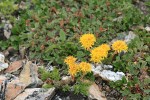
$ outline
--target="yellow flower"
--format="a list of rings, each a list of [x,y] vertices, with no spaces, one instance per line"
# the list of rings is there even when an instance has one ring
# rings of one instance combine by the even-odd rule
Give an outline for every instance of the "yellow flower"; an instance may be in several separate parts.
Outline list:
[[[80,71],[82,71],[84,73],[90,72],[91,70],[91,65],[90,64],[85,62],[81,62],[79,65]]]
[[[105,44],[103,44],[97,47],[92,50],[91,51],[91,55],[90,53],[91,57],[91,61],[95,62],[96,63],[101,63],[101,61],[105,59],[108,55],[108,52],[110,49],[109,45]]]
[[[75,63],[76,59],[76,58],[72,56],[70,56],[66,57],[67,58],[63,61],[69,66]]]
[[[112,49],[117,52],[120,53],[122,51],[127,51],[128,49],[128,47],[126,43],[124,42],[126,41],[119,40],[115,41],[112,45]]]
[[[83,47],[87,50],[88,50],[93,46],[96,41],[96,39],[94,35],[89,33],[90,34],[85,34],[80,37],[80,43],[82,44],[82,48]]]
[[[95,63],[101,63],[101,62],[104,58],[98,55],[94,54],[92,55],[91,56],[91,61],[93,61]]]
[[[111,50],[110,49],[110,46],[107,44],[103,44],[99,46],[101,48],[107,51]]]
[[[71,76],[75,76],[77,73],[79,68],[78,64],[74,63],[75,64],[69,65],[69,70],[68,71]]]

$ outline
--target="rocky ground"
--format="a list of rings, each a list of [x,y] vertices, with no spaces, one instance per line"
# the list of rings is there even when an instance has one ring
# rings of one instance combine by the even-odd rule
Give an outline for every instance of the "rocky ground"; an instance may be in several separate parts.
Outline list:
[[[121,80],[122,78],[125,74],[122,72],[116,72],[116,73],[110,70],[114,67],[110,65],[91,65],[93,66],[92,70],[95,75],[96,77],[97,75],[96,84],[91,85],[89,89],[89,93],[90,93],[89,97],[85,97],[81,95],[76,95],[71,92],[64,92],[60,90],[56,90],[55,88],[51,88],[47,90],[42,88],[41,87],[43,83],[38,77],[38,69],[40,66],[26,59],[21,59],[20,55],[15,55],[11,54],[13,50],[13,48],[9,48],[8,50],[3,52],[4,53],[0,53],[0,68],[1,72],[0,79],[0,96],[1,100],[52,100],[78,100],[76,99],[84,100],[88,100],[86,99],[93,100],[95,99],[100,100],[106,100],[106,98],[109,100],[118,100],[121,98],[120,94],[117,90],[113,89],[110,88],[107,82],[110,81],[114,81]],[[130,31],[128,34],[124,33],[124,35],[123,39],[128,43],[137,36],[134,33]],[[64,79],[64,80],[68,80],[70,78],[69,77]],[[6,58],[5,60],[5,56],[7,56]],[[113,41],[116,39],[112,40]]]
[[[40,87],[43,85],[43,81],[39,78],[38,68],[41,67],[40,64],[35,61],[30,61],[25,56],[24,51],[26,50],[22,48],[18,51],[11,47],[8,48],[8,49],[4,51],[0,51],[0,100],[121,100],[122,96],[121,98],[120,92],[115,89],[110,88],[108,84],[108,81],[114,81],[121,80],[122,78],[125,74],[122,72],[113,72],[113,66],[109,65],[93,65],[93,66],[92,70],[96,77],[96,81],[90,86],[89,91],[89,96],[84,96],[80,94],[78,95],[73,94],[75,93],[69,92],[64,92],[61,90],[57,89],[53,87],[49,89],[44,89]],[[1,18],[1,22],[4,24],[4,28],[0,28],[0,39],[4,40],[8,39],[11,35],[11,30],[12,26],[10,22],[4,18]],[[110,44],[115,40],[120,38],[125,40],[127,43],[131,43],[129,42],[137,36],[131,31],[128,32],[123,32],[124,37],[118,37],[110,42]],[[135,6],[141,9],[142,13],[147,14],[149,13],[146,6],[145,6],[143,1],[134,0],[136,1],[134,2]],[[134,30],[134,28],[141,28],[149,32],[150,32],[150,27],[147,25],[146,27],[140,26],[132,27],[131,30]],[[119,20],[123,17],[119,17],[113,20],[115,21]],[[66,78],[65,81],[70,79]],[[63,76],[62,79],[63,81]]]

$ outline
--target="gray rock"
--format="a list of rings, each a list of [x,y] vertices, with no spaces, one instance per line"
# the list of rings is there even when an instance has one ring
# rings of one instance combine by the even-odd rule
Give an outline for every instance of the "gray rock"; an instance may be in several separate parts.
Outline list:
[[[4,74],[6,75],[1,75],[0,78],[0,98],[3,100],[14,100],[15,97],[22,92],[25,88],[25,84],[21,83],[19,79],[13,75],[11,74]]]
[[[114,67],[111,65],[106,65],[100,64],[93,66],[95,65],[91,64],[93,73],[96,75],[100,73],[102,70],[107,69],[112,69]]]
[[[14,100],[51,100],[55,93],[55,88],[51,88],[47,90],[39,88],[27,88],[29,89],[25,89],[25,91],[17,96]]]
[[[113,81],[121,80],[123,76],[124,76],[126,75],[122,72],[116,72],[116,73],[110,70],[111,69],[114,67],[111,65],[105,65],[99,64],[96,66],[92,65],[92,71],[94,74],[95,75],[103,78],[104,80]]]
[[[70,77],[72,76],[62,76],[61,83],[62,84],[69,84],[70,83],[72,78]]]
[[[8,68],[9,65],[7,65],[9,64],[4,62],[5,57],[1,52],[0,54],[0,71],[4,70],[4,69]]]
[[[42,84],[42,81],[38,78],[38,74],[37,70],[38,72],[38,67],[30,61],[27,61],[24,67],[23,68],[23,69],[20,74],[19,78],[22,83],[23,81],[24,85],[25,83],[27,87],[33,87],[34,88]]]
[[[124,40],[128,45],[131,41],[132,40],[137,36],[131,31],[128,32],[123,32],[119,34],[121,35],[118,35],[118,37],[112,40],[112,41],[108,44],[113,45],[111,44],[118,40]]]
[[[92,70],[94,74],[95,75],[99,75],[99,71],[100,73],[103,69],[101,65],[95,66],[92,64],[91,63],[92,67]]]
[[[112,81],[116,82],[114,81],[122,80],[122,78],[126,75],[122,72],[116,72],[116,73],[112,71],[108,70],[104,70],[98,74],[105,80]]]
[[[19,5],[19,8],[22,9],[26,9],[26,3],[22,1],[21,2]]]
[[[10,37],[11,33],[12,25],[9,20],[5,20],[5,18],[3,17],[1,17],[2,22],[4,25],[4,31],[3,29],[4,33],[4,36],[8,39]]]
[[[5,99],[8,100],[14,100],[14,98],[22,92],[24,91],[22,90],[24,90],[26,85],[24,83],[20,82],[21,81],[17,78],[18,79],[12,80],[12,81],[7,83],[5,94]]]
[[[126,43],[130,43],[130,41],[134,39],[136,36],[132,31],[129,31],[128,35],[124,37],[126,38],[124,39]]]
[[[17,55],[13,55],[13,56],[9,58],[10,63],[11,62],[14,62],[20,59],[22,59]]]
[[[3,20],[2,19],[2,23],[5,23],[7,21]]]
[[[19,46],[19,52],[21,56],[22,59],[25,58],[26,51],[26,47],[24,46]]]
[[[149,32],[150,32],[150,27],[146,26],[148,27],[145,27],[145,30]]]
[[[25,89],[23,93],[19,94],[14,100],[24,100],[29,96],[33,94],[35,92],[37,92],[41,89],[39,88],[32,88],[28,89]]]
[[[4,30],[4,35],[8,40],[11,34],[11,31],[9,30]]]
[[[101,92],[97,84],[93,83],[95,84],[92,84],[89,88],[89,100],[96,100],[94,99],[99,100],[107,100],[103,93]]]
[[[51,62],[49,62],[45,68],[46,70],[50,72],[54,70],[54,66],[51,65]]]
[[[124,16],[119,16],[118,18],[114,18],[113,20],[114,22],[119,21],[117,22],[122,21],[123,17]]]
[[[12,29],[12,25],[10,23],[8,26],[9,29]]]
[[[4,63],[5,57],[1,52],[0,55],[0,62]]]
[[[8,68],[9,64],[8,66],[8,63],[1,63],[0,61],[0,71],[4,70],[4,69]]]

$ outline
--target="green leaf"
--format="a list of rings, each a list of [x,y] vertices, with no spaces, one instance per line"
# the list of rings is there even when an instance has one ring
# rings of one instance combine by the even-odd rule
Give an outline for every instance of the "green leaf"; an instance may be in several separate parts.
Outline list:
[[[65,41],[66,39],[66,34],[65,33],[61,28],[60,32],[59,36],[60,34],[60,39],[61,41]]]
[[[48,89],[53,87],[53,85],[49,84],[43,84],[42,88]]]
[[[150,90],[144,90],[145,93],[149,94],[150,92]]]
[[[50,77],[54,80],[59,81],[60,79],[60,74],[58,69],[57,68],[53,68],[55,69],[51,72]]]
[[[77,51],[77,57],[80,58],[84,57],[86,55],[81,51]]]
[[[146,60],[150,65],[150,57],[149,55],[146,59]]]

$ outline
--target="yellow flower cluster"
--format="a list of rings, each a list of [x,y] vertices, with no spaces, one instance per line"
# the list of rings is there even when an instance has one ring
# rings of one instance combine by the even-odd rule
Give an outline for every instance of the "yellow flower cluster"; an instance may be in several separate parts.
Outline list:
[[[82,48],[83,47],[87,50],[88,50],[93,46],[96,41],[96,39],[94,35],[89,33],[90,34],[85,34],[80,37],[80,43],[82,44]]]
[[[72,56],[70,56],[66,57],[67,58],[63,61],[69,66],[69,71],[68,71],[71,76],[75,76],[78,70],[78,65],[76,63],[77,58],[76,60],[76,58]]]
[[[101,63],[102,59],[103,61],[105,57],[106,58],[108,56],[108,52],[110,49],[109,45],[105,44],[103,44],[97,47],[92,50],[91,51],[91,61],[95,62],[96,63]]]
[[[91,65],[90,64],[85,62],[81,62],[79,65],[80,71],[82,71],[84,73],[90,72],[91,70]]]
[[[68,71],[71,76],[75,76],[79,70],[79,68],[78,64],[74,63],[75,64],[69,65],[69,67]]]
[[[126,43],[124,42],[126,41],[119,40],[115,41],[112,45],[112,49],[117,52],[120,53],[122,51],[127,51],[128,49],[128,47]]]
[[[82,62],[78,64],[75,62],[76,60],[77,59],[72,56],[69,56],[67,57],[66,58],[64,61],[68,66],[69,67],[68,70],[69,74],[74,77],[77,73],[77,72],[82,71],[80,72],[86,73],[91,71],[91,65],[89,63],[83,62]]]
[[[72,56],[70,56],[66,57],[67,58],[63,61],[68,65],[70,65],[74,64],[77,59],[76,58]]]
[[[95,48],[91,49],[91,48],[94,44],[96,41],[96,39],[94,35],[89,33],[90,34],[85,34],[80,37],[80,42],[85,49],[90,51],[91,61],[97,63],[101,63],[102,61],[103,60],[108,57],[108,51],[111,50],[109,45],[107,44],[103,44]],[[73,77],[79,72],[81,71],[84,75],[85,74],[91,71],[91,67],[90,63],[84,62],[78,63],[80,64],[76,63],[77,58],[76,58],[72,56],[68,56],[64,61],[68,66],[68,70],[69,74]],[[120,53],[122,51],[127,51],[128,49],[128,47],[126,43],[124,42],[126,41],[118,40],[116,41],[112,44],[112,48],[115,52]]]

